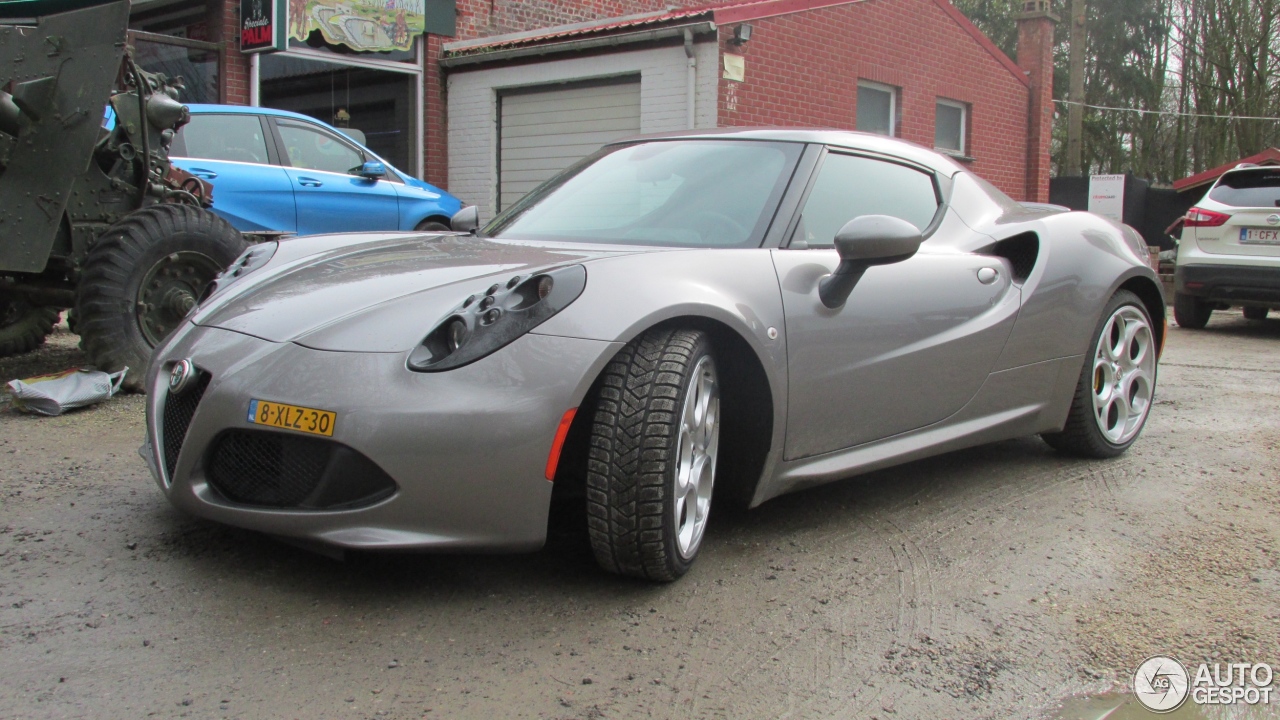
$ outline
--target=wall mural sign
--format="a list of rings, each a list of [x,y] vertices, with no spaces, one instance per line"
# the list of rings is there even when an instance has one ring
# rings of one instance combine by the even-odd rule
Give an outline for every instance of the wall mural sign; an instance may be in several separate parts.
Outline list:
[[[241,51],[246,53],[283,51],[287,45],[286,25],[285,20],[286,0],[240,0]]]
[[[353,50],[363,52],[401,50],[410,50],[415,37],[425,31],[425,0],[289,0],[289,37],[304,41],[312,31],[318,30],[327,43],[345,45]]]

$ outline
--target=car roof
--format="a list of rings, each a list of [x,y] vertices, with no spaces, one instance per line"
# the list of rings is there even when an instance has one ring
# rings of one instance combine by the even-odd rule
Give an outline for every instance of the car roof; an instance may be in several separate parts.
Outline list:
[[[250,114],[276,116],[308,121],[328,125],[309,116],[290,111],[257,106],[249,106],[210,104],[188,103],[187,107],[194,113],[211,114]]]
[[[821,144],[902,159],[930,169],[939,174],[950,177],[967,169],[943,154],[913,143],[881,135],[862,132],[815,128],[761,127],[757,128],[726,128],[672,132],[646,135],[625,139],[612,144],[623,144],[637,141],[686,139],[743,140],[807,143]]]

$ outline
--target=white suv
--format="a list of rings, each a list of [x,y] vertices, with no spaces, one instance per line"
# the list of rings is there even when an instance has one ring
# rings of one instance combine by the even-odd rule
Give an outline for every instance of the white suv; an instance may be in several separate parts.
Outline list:
[[[1248,320],[1264,320],[1270,308],[1280,309],[1280,167],[1240,166],[1223,174],[1205,196],[1184,218],[1176,265],[1175,319],[1180,327],[1198,329],[1206,325],[1213,310],[1239,306]]]

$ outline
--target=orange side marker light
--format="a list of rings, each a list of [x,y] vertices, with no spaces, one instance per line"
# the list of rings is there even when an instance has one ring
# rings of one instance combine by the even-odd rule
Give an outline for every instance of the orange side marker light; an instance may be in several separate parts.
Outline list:
[[[575,416],[578,408],[571,408],[565,412],[560,421],[552,444],[545,471],[545,476],[548,481],[553,481],[557,470],[564,443]]]

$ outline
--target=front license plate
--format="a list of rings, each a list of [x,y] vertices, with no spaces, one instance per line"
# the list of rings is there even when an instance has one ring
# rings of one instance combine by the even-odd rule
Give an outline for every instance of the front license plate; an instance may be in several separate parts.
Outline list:
[[[1246,228],[1240,229],[1240,243],[1246,244],[1280,245],[1280,229]]]
[[[333,433],[337,416],[335,412],[280,403],[253,399],[249,405],[247,417],[248,422],[263,425],[330,437]]]

